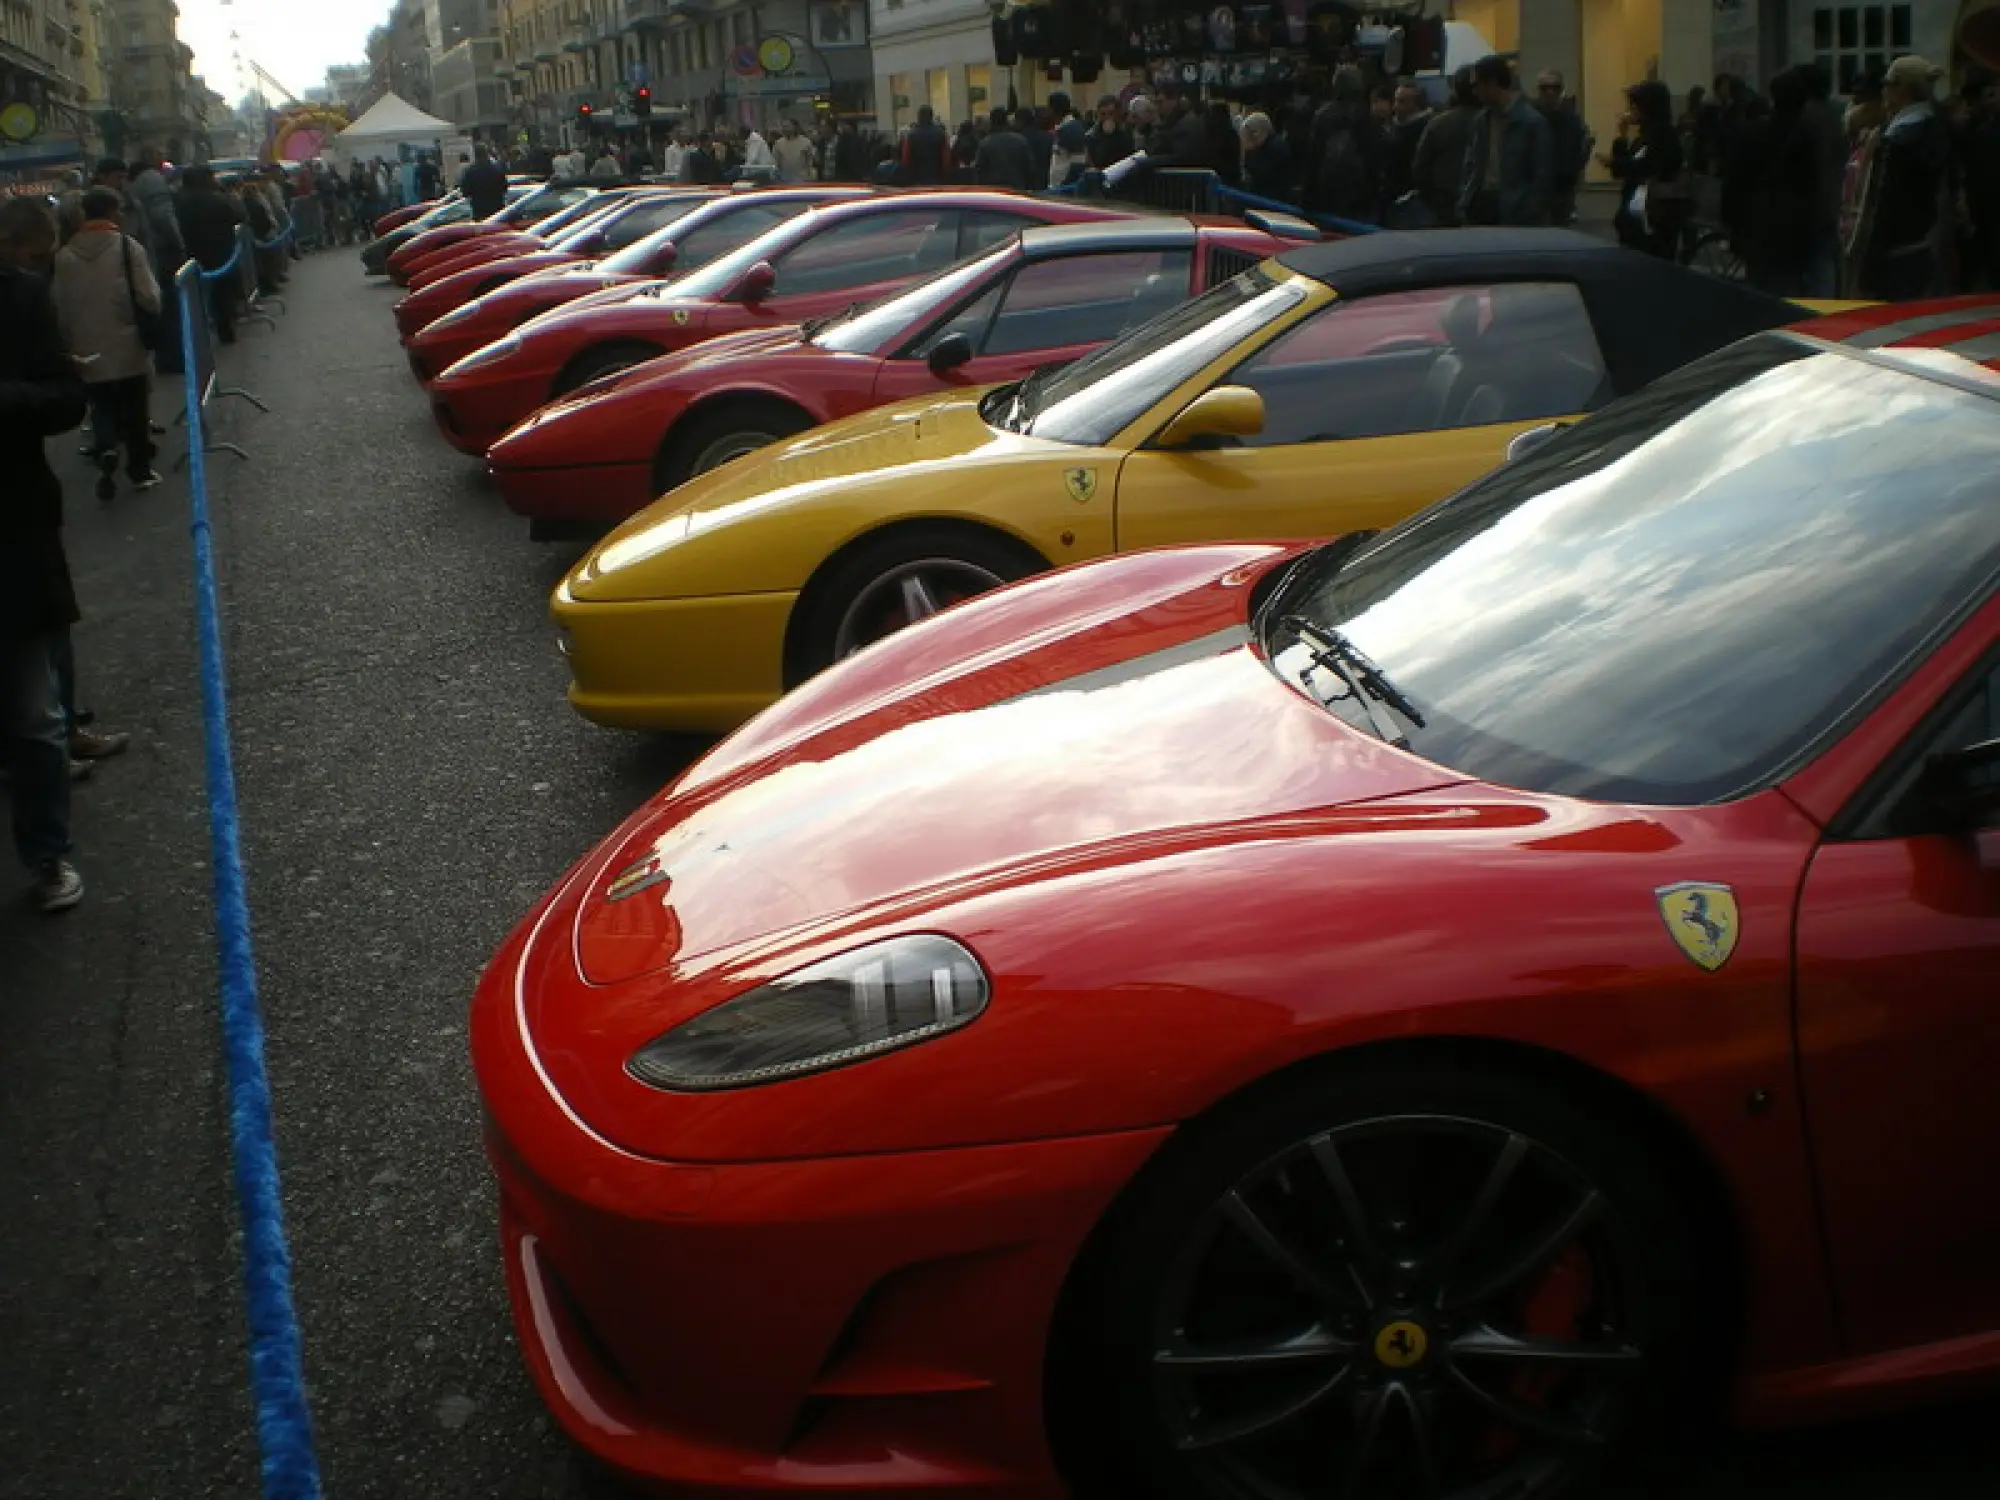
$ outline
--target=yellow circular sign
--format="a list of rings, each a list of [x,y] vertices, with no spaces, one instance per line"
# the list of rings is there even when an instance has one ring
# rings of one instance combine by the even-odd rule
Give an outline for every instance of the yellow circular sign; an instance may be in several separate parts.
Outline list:
[[[25,102],[14,102],[0,109],[0,135],[11,141],[27,141],[35,135],[39,127],[39,117],[34,108]]]
[[[784,37],[775,35],[764,38],[758,46],[757,55],[758,63],[766,74],[782,75],[789,72],[794,64],[795,56],[791,43]]]
[[[1422,1362],[1428,1353],[1428,1340],[1426,1332],[1419,1324],[1406,1320],[1399,1320],[1385,1325],[1378,1332],[1374,1341],[1374,1355],[1382,1366],[1392,1369],[1408,1369]]]

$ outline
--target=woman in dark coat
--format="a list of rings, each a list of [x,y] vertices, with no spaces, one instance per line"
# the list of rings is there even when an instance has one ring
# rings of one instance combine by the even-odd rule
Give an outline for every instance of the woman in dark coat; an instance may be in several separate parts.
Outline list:
[[[1601,158],[1621,185],[1621,204],[1615,223],[1622,243],[1657,257],[1672,259],[1689,206],[1685,190],[1682,150],[1672,117],[1671,97],[1665,85],[1648,79],[1627,89],[1629,112],[1608,158]]]

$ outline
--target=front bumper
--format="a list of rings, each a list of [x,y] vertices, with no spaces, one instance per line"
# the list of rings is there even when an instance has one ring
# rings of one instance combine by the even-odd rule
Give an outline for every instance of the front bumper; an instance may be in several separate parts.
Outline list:
[[[439,383],[433,374],[429,388],[434,416],[443,435],[461,452],[483,458],[489,447],[547,400],[551,376],[541,372],[517,372],[484,378],[455,377],[448,385]],[[412,371],[431,367],[431,355],[412,350]]]
[[[1157,1147],[1165,1130],[928,1152],[734,1164],[678,1163],[635,1156],[597,1137],[546,1087],[521,1027],[519,995],[547,962],[567,965],[570,906],[560,900],[503,947],[481,984],[473,1009],[473,1059],[489,1113],[487,1147],[500,1184],[502,1248],[517,1334],[537,1388],[569,1434],[607,1464],[684,1496],[895,1495],[1055,1500],[1062,1492],[1044,1434],[1042,1368],[1058,1295],[1079,1248],[1116,1193]]]
[[[621,464],[579,463],[572,466],[543,468],[514,468],[493,464],[491,470],[509,508],[517,514],[533,519],[617,522],[630,517],[650,504],[656,498],[651,464],[641,461]]]
[[[552,612],[564,632],[572,678],[568,701],[583,717],[607,726],[705,734],[727,733],[778,699],[783,691],[783,654],[786,629],[798,594],[784,592],[606,603],[579,602],[559,595]]]

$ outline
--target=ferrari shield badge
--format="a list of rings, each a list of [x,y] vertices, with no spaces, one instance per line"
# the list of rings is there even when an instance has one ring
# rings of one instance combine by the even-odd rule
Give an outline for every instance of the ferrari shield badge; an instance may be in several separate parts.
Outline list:
[[[1076,467],[1065,470],[1064,475],[1065,486],[1070,497],[1079,504],[1087,504],[1093,497],[1098,484],[1095,469]]]
[[[1657,888],[1655,894],[1661,915],[1674,942],[1689,959],[1706,971],[1716,971],[1726,963],[1737,945],[1740,929],[1739,913],[1734,893],[1728,885],[1700,882],[1682,882]]]
[[[619,873],[606,888],[605,897],[606,902],[617,902],[668,880],[670,875],[663,866],[659,855],[655,853],[635,862]]]
[[[682,308],[673,309],[672,316],[673,321],[676,326],[685,326],[690,320],[691,315],[688,309]]]

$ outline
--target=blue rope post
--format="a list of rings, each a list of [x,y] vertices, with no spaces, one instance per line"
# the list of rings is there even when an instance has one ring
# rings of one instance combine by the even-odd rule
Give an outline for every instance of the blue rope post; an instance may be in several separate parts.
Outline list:
[[[230,1128],[234,1173],[244,1236],[244,1280],[250,1338],[251,1379],[265,1500],[319,1500],[322,1492],[304,1380],[301,1336],[294,1305],[270,1094],[241,850],[204,463],[201,360],[195,353],[198,272],[191,261],[180,270],[182,333],[188,349],[185,377],[195,581],[223,1037],[230,1101]]]

